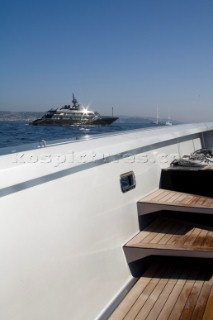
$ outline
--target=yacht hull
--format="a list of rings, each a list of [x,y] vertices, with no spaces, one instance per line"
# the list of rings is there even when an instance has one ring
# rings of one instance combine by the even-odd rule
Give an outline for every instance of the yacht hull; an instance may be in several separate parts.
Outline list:
[[[112,124],[112,123],[118,119],[118,117],[103,117],[101,118],[89,120],[82,120],[64,119],[57,119],[59,120],[48,118],[44,118],[38,119],[32,122],[31,124],[34,125],[42,125],[61,126],[103,126]]]

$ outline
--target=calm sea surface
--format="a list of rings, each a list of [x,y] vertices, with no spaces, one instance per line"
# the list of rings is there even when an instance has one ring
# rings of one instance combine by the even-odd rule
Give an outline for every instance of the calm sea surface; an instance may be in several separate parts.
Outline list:
[[[61,140],[70,139],[79,139],[87,137],[92,137],[93,135],[109,133],[150,127],[154,125],[147,123],[115,123],[109,126],[91,127],[88,128],[84,127],[71,127],[43,126],[34,126],[30,125],[26,122],[22,121],[0,121],[0,148],[11,146],[23,145],[24,144],[38,142],[42,140],[49,141],[63,139]]]

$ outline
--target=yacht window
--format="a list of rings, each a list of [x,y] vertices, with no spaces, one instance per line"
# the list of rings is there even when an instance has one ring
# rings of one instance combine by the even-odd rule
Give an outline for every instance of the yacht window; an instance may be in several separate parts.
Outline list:
[[[136,184],[134,172],[127,172],[129,173],[122,174],[120,177],[120,183],[122,192],[124,193],[135,188],[136,186]]]

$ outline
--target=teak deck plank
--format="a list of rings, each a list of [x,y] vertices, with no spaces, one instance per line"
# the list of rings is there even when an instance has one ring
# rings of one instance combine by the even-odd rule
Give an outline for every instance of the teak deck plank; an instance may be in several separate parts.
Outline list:
[[[122,302],[122,303],[118,309],[117,308],[113,314],[113,319],[121,319],[122,316],[127,314],[131,308],[140,296],[142,291],[146,288],[150,281],[152,280],[153,274],[155,274],[159,267],[159,263],[157,263],[150,266],[150,267],[144,274],[144,278],[140,278],[137,282],[134,287],[134,290],[131,290]]]
[[[160,210],[186,211],[193,212],[208,213],[213,214],[213,199],[210,197],[200,196],[198,195],[179,192],[164,189],[160,189],[156,191],[138,201],[138,206],[139,214],[144,214],[155,211]]]
[[[180,262],[172,261],[168,262],[162,261],[158,264],[158,268],[156,270],[156,260],[138,281],[135,286],[108,319],[113,320],[129,319],[146,320],[175,320],[179,319],[183,320],[192,319],[213,320],[213,272],[212,267],[205,263],[196,264],[187,266]],[[133,296],[136,296],[135,303],[132,298]],[[136,289],[136,295],[134,292]]]
[[[150,201],[154,199],[157,200],[159,197],[159,199],[161,198],[161,194],[164,193],[165,195],[165,190],[161,189],[159,189],[146,196],[146,198],[149,202]],[[167,193],[169,193],[169,190],[167,190]]]
[[[200,293],[201,290],[204,283],[204,281],[201,281],[197,280],[194,284],[189,296],[185,305],[185,307],[181,315],[180,320],[189,319],[191,318],[192,314],[194,311],[196,307],[197,303]]]
[[[146,257],[155,255],[156,256],[179,256],[203,258],[213,258],[213,228],[205,226],[205,227],[197,225],[194,226],[190,223],[164,217],[159,217],[147,227],[133,238],[124,246],[124,250],[128,263],[139,260]]]
[[[196,320],[203,319],[203,315],[204,315],[211,292],[213,284],[213,279],[212,272],[207,272],[208,275],[210,279],[209,281],[205,281],[202,287],[195,307],[191,318],[192,320]],[[211,319],[213,318],[211,314]]]
[[[213,312],[212,308],[213,304],[213,288],[212,286],[211,290],[207,303],[203,317],[203,319],[201,320],[206,320],[213,319]]]
[[[204,227],[206,228],[199,227],[195,227],[189,224],[183,222],[177,221],[175,222],[165,218],[159,218],[150,225],[143,231],[142,231],[127,243],[125,247],[146,248],[146,249],[150,248],[173,250],[196,250],[213,251],[213,232],[212,228]]]

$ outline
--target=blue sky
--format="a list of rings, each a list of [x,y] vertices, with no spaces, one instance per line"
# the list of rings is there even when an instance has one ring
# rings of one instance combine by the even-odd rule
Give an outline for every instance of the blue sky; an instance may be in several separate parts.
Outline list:
[[[110,114],[112,106],[117,115],[147,116],[155,116],[158,104],[160,117],[167,117],[169,109],[173,119],[184,121],[202,121],[213,120],[213,0],[72,0],[39,0],[35,1],[25,0],[0,0],[0,110],[29,111],[45,111],[52,107],[57,107],[70,103],[73,91],[81,104],[90,104],[91,108],[103,114]]]

